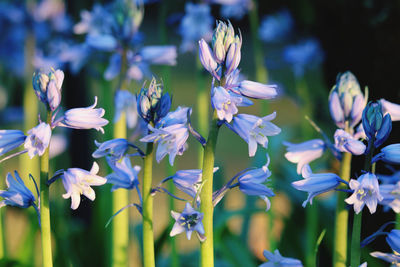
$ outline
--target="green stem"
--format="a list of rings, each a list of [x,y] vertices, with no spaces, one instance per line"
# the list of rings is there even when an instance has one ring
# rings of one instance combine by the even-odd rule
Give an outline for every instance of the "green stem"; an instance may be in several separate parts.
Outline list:
[[[307,235],[306,244],[306,266],[313,267],[317,266],[316,265],[316,254],[315,245],[317,240],[318,222],[318,202],[316,201],[312,204],[314,205],[309,205],[306,209],[306,223],[307,221],[306,230],[306,237]]]
[[[208,139],[204,150],[202,176],[204,183],[200,194],[201,202],[201,211],[204,215],[203,219],[203,223],[205,232],[206,240],[201,243],[201,267],[213,267],[214,265],[213,233],[213,212],[214,208],[212,200],[213,190],[213,172],[215,157],[215,152],[219,129],[217,115],[214,110],[213,118],[211,122]]]
[[[350,266],[354,267],[358,267],[360,264],[361,251],[360,246],[361,229],[362,223],[362,211],[358,214],[354,214],[353,221],[352,235],[351,244],[351,262]]]
[[[144,167],[143,174],[144,172],[143,183],[143,207],[142,211],[143,219],[143,249],[144,267],[154,267],[155,265],[154,243],[153,224],[153,198],[151,194],[152,180],[153,154],[153,143],[147,143],[146,155],[144,161]]]
[[[49,201],[49,187],[47,183],[49,175],[49,149],[46,149],[45,153],[40,157],[40,210],[41,230],[42,252],[43,267],[49,267],[53,266],[52,259],[51,234],[50,218]],[[51,112],[47,112],[47,123],[51,124]]]
[[[336,208],[335,229],[334,243],[333,262],[333,267],[346,267],[347,255],[347,249],[348,227],[348,211],[346,208],[345,202],[346,194],[343,192],[337,191],[337,204]],[[344,153],[343,158],[341,163],[340,176],[344,181],[349,181],[351,170],[351,161],[352,155],[349,153]],[[343,184],[338,188],[346,188]]]

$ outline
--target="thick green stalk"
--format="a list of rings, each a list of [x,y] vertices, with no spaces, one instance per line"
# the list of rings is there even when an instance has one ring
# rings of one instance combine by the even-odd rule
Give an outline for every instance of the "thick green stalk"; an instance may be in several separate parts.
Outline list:
[[[311,267],[315,267],[316,265],[316,254],[315,245],[317,240],[318,222],[318,202],[316,201],[312,204],[314,205],[309,205],[306,209],[306,237],[307,235],[306,242],[306,266]]]
[[[49,149],[46,149],[45,153],[40,157],[40,210],[41,230],[42,252],[42,259],[44,267],[53,267],[52,258],[51,235],[50,215],[49,204],[49,187],[47,183],[49,175]],[[47,123],[51,124],[51,112],[48,112],[47,117]]]
[[[360,264],[361,251],[360,246],[361,231],[362,221],[362,211],[358,214],[354,214],[353,221],[352,235],[351,244],[351,262],[350,266],[358,267]]]
[[[144,172],[143,181],[143,207],[142,211],[143,219],[143,257],[144,267],[154,267],[155,265],[154,243],[153,222],[153,196],[151,195],[152,179],[153,155],[153,143],[147,143],[146,155],[144,161],[144,167],[143,174]]]
[[[345,202],[346,194],[343,192],[337,191],[337,204],[336,208],[335,229],[334,243],[333,262],[333,267],[346,267],[347,255],[347,249],[348,227],[348,211],[346,208]],[[351,170],[351,161],[352,155],[349,153],[344,153],[343,158],[341,163],[340,176],[344,181],[349,181]],[[339,188],[346,188],[342,184]]]
[[[214,112],[210,127],[208,139],[204,150],[203,163],[202,173],[202,177],[204,184],[202,190],[200,194],[201,202],[201,212],[204,214],[203,221],[206,239],[205,241],[201,243],[201,267],[213,267],[214,265],[213,233],[213,212],[214,208],[212,199],[213,191],[213,172],[215,157],[215,152],[219,129],[217,116],[216,112]]]

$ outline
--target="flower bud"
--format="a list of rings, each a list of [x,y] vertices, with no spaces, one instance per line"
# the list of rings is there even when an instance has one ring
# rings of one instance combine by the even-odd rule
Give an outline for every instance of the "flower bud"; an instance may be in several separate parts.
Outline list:
[[[60,70],[52,70],[49,74],[39,73],[33,75],[33,87],[37,96],[41,102],[47,105],[47,106],[52,112],[58,107],[61,101],[61,95],[62,85],[64,77],[64,73]]]
[[[225,75],[227,76],[235,70],[238,66],[240,62],[241,58],[241,49],[242,41],[241,37],[235,36],[235,41],[231,44],[227,53],[226,59],[225,62],[226,66],[226,70]]]
[[[391,118],[389,113],[383,116],[382,107],[379,102],[369,102],[363,112],[362,117],[362,122],[364,130],[368,140],[373,140],[375,147],[379,147],[388,137],[391,131],[392,127],[392,123]]]
[[[144,120],[148,122],[152,121],[155,122],[160,119],[168,113],[171,103],[170,98],[168,94],[163,95],[163,84],[157,84],[156,78],[153,78],[148,88],[142,88],[138,96],[137,101],[138,113]]]
[[[35,91],[35,93],[41,102],[46,103],[47,99],[46,93],[48,84],[50,79],[49,78],[47,74],[42,73],[38,72],[40,73],[34,73],[32,83],[33,83],[33,87]]]
[[[217,77],[216,70],[218,68],[218,64],[214,58],[213,54],[210,48],[204,39],[199,40],[199,57],[202,64],[204,68],[216,78],[219,79],[219,77]]]

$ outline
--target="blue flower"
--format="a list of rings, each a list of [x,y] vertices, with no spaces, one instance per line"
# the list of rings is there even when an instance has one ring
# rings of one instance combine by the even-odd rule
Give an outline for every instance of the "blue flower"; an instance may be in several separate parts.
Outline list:
[[[348,152],[354,155],[360,155],[365,153],[366,147],[361,141],[356,140],[353,136],[341,129],[336,130],[336,131],[334,135],[335,143],[335,148],[342,152]]]
[[[203,217],[203,213],[197,211],[189,204],[191,203],[186,203],[184,210],[180,213],[171,210],[171,215],[176,221],[170,233],[170,236],[174,236],[183,232],[186,232],[186,234],[189,241],[194,230],[196,231],[200,239],[201,240],[205,240],[204,236],[205,232],[202,222]]]
[[[332,190],[339,186],[340,182],[342,181],[338,175],[331,173],[324,173],[314,174],[309,166],[310,165],[305,165],[302,169],[302,176],[305,179],[293,182],[292,185],[295,189],[308,192],[308,198],[302,203],[303,207],[305,207],[309,201],[311,205],[314,197],[321,194]]]
[[[185,150],[186,150],[187,146],[186,142],[189,135],[189,132],[187,126],[183,124],[173,124],[173,125],[161,128],[155,128],[149,125],[148,126],[149,130],[153,133],[151,133],[139,140],[142,142],[151,142],[158,143],[156,154],[156,159],[158,163],[169,153],[169,162],[172,167],[176,155],[182,155]]]
[[[388,243],[392,250],[396,253],[400,253],[400,230],[394,229],[390,231],[386,238],[387,243]]]
[[[71,198],[71,209],[77,209],[79,206],[82,194],[92,201],[95,199],[95,191],[89,186],[97,186],[104,185],[107,181],[107,179],[97,175],[99,168],[98,163],[94,162],[90,172],[79,168],[70,168],[63,172],[62,180],[66,193],[62,195],[64,199]]]
[[[382,160],[389,163],[396,164],[400,164],[400,143],[398,144],[392,144],[382,148],[380,153],[374,156],[373,160],[372,158],[372,163],[373,163],[379,160]]]
[[[275,250],[274,254],[266,250],[265,249],[263,253],[264,257],[269,261],[258,266],[261,267],[272,267],[276,266],[283,267],[303,267],[303,266],[300,260],[292,258],[284,257],[279,253],[279,250]]]
[[[276,118],[276,112],[261,118],[253,115],[245,114],[240,114],[235,117],[232,124],[231,129],[247,142],[249,146],[249,156],[254,156],[256,152],[257,148],[257,143],[261,145],[266,149],[268,145],[268,140],[267,136],[273,136],[279,134],[281,130],[274,124],[270,122],[272,120]]]
[[[170,112],[159,121],[158,121],[156,126],[157,128],[170,126],[174,124],[187,124],[188,118],[188,112],[190,115],[191,111],[191,108],[179,106],[175,111]]]
[[[231,122],[233,117],[238,111],[237,106],[248,106],[252,104],[252,102],[241,96],[232,92],[233,91],[228,91],[224,88],[220,86],[214,87],[211,94],[211,98],[212,106],[217,112],[218,118],[221,120],[226,120],[227,122]]]
[[[400,182],[395,183],[397,184],[383,184],[379,186],[380,193],[383,198],[379,203],[379,204],[388,206],[389,207],[396,213],[400,213]]]
[[[117,41],[112,35],[108,34],[88,34],[86,38],[86,44],[95,49],[102,51],[110,52],[114,51],[117,47],[118,43]]]
[[[382,109],[384,114],[389,113],[392,121],[399,121],[400,119],[400,105],[398,104],[392,103],[384,99],[380,99],[379,101],[382,106]]]
[[[30,158],[33,158],[35,155],[42,156],[48,147],[50,143],[51,135],[52,133],[50,125],[47,124],[43,122],[40,124],[28,131],[28,135],[25,140],[24,146],[27,151]]]
[[[288,142],[282,142],[287,148],[288,153],[284,153],[287,160],[293,163],[297,163],[297,173],[300,174],[304,166],[308,164],[314,160],[320,158],[323,154],[326,146],[323,140],[319,139],[313,139],[299,144],[295,144]]]
[[[131,129],[135,127],[137,123],[138,118],[137,107],[136,103],[137,103],[135,95],[126,90],[117,90],[114,101],[115,103],[115,113],[113,122],[115,123],[118,122],[123,112],[125,113],[127,127]]]
[[[132,189],[139,184],[138,178],[138,174],[142,168],[136,165],[132,167],[129,157],[123,157],[120,162],[116,162],[111,160],[107,158],[108,165],[112,168],[114,172],[106,176],[107,183],[113,185],[111,191],[117,190],[118,188]]]
[[[276,196],[275,195],[272,190],[262,183],[265,183],[271,175],[271,173],[268,168],[270,161],[268,154],[267,156],[267,163],[260,168],[255,169],[247,171],[240,175],[237,179],[239,185],[239,189],[244,193],[248,195],[261,197],[267,204],[266,210],[269,211],[271,204],[268,197]]]
[[[199,55],[200,61],[205,69],[211,74],[218,80],[220,79],[220,75],[217,73],[218,65],[217,61],[215,60],[214,55],[211,49],[207,43],[203,38],[199,42]]]
[[[129,147],[129,143],[126,139],[122,138],[116,138],[118,139],[114,139],[106,141],[102,143],[95,141],[95,143],[98,148],[93,152],[92,157],[97,158],[103,157],[105,156],[109,157],[113,162],[118,161],[124,156],[127,151]]]
[[[239,83],[239,85],[237,89],[240,93],[241,95],[252,98],[259,99],[271,99],[276,97],[277,95],[277,87],[276,85],[272,85],[264,84],[247,80],[244,80]]]
[[[293,18],[288,10],[282,10],[274,14],[264,17],[261,22],[259,30],[258,29],[260,39],[266,42],[279,42],[283,40],[288,37],[288,36],[292,30],[293,26]]]
[[[14,171],[15,180],[11,173],[7,173],[6,182],[8,190],[0,190],[0,197],[5,198],[0,203],[0,207],[7,205],[11,206],[15,206],[23,208],[27,208],[34,204],[35,198],[31,191],[26,187],[23,181],[20,177],[17,171]]]
[[[22,131],[16,130],[0,130],[0,156],[18,147],[24,143],[25,141],[26,137]]]
[[[358,215],[363,208],[366,204],[371,214],[375,213],[378,202],[384,200],[380,193],[378,180],[375,174],[370,173],[366,173],[362,175],[356,180],[351,179],[349,183],[350,188],[354,191],[352,195],[344,201],[347,203],[354,206],[354,210]]]
[[[195,198],[196,195],[201,184],[202,178],[202,170],[200,169],[192,169],[188,170],[178,170],[172,177],[174,185],[180,190],[193,198]]]
[[[173,66],[176,65],[176,61],[177,55],[176,47],[173,45],[161,45],[157,46],[148,46],[144,47],[140,50],[139,55],[140,56],[142,61],[148,62],[152,64],[165,65]]]
[[[100,108],[94,108],[97,104],[97,97],[95,97],[95,101],[93,105],[86,108],[74,108],[69,110],[65,112],[62,122],[57,123],[56,126],[61,126],[70,128],[75,129],[95,129],[104,133],[104,129],[102,127],[108,124],[108,120],[102,118],[105,113],[104,109]]]
[[[331,115],[334,121],[338,127],[344,129],[347,121],[349,123],[349,127],[353,127],[359,123],[362,117],[362,113],[365,106],[366,106],[367,100],[361,91],[360,86],[355,76],[349,71],[338,75],[336,85],[332,89],[329,96],[329,106]]]
[[[392,123],[391,119],[390,114],[383,115],[381,103],[377,102],[369,102],[365,108],[362,114],[362,122],[364,130],[368,140],[374,140],[373,146],[378,147],[384,143],[388,137],[391,131],[392,127]],[[370,149],[368,146],[368,150]]]
[[[374,252],[370,253],[370,255],[376,258],[378,258],[386,261],[390,263],[392,267],[393,266],[398,266],[400,263],[400,255],[392,253],[393,254],[388,253],[378,252]]]

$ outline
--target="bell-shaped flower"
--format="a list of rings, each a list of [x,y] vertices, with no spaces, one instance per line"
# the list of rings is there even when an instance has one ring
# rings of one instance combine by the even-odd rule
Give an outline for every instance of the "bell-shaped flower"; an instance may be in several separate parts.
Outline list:
[[[77,209],[79,206],[82,194],[92,201],[95,199],[95,191],[90,186],[97,186],[104,185],[107,181],[107,179],[103,177],[97,175],[99,168],[98,163],[94,162],[90,172],[79,168],[70,168],[63,172],[62,180],[66,193],[62,195],[64,199],[71,198],[71,209]]]
[[[314,197],[321,194],[335,189],[342,182],[341,178],[337,175],[333,173],[322,173],[314,174],[311,169],[309,165],[305,165],[302,170],[302,176],[305,179],[293,182],[292,185],[295,189],[302,191],[308,192],[308,198],[302,203],[303,207],[305,207],[309,201],[311,205]]]
[[[356,140],[353,136],[341,129],[336,130],[336,131],[334,135],[335,143],[335,148],[342,152],[348,152],[354,155],[360,155],[365,153],[366,147],[361,141]]]
[[[170,112],[160,120],[157,123],[156,127],[158,128],[170,126],[174,124],[187,124],[188,120],[188,112],[190,115],[191,111],[191,108],[179,106],[175,111]]]
[[[292,258],[284,257],[280,254],[279,250],[275,250],[274,254],[266,250],[265,249],[263,253],[264,257],[269,261],[258,266],[261,267],[273,267],[277,266],[282,267],[303,267],[303,266],[300,260]]]
[[[217,74],[218,64],[214,57],[212,50],[204,39],[199,40],[199,55],[200,61],[205,69],[211,74],[218,80],[220,79],[220,76]]]
[[[281,129],[274,124],[269,121],[273,120],[276,116],[276,112],[261,118],[253,115],[245,114],[240,114],[236,116],[233,120],[232,126],[230,128],[248,143],[249,149],[249,156],[254,156],[257,150],[257,144],[259,144],[265,148],[267,148],[268,144],[268,140],[267,136],[272,136],[276,135],[280,133]]]
[[[107,158],[108,165],[111,167],[114,172],[106,176],[107,183],[113,185],[111,191],[117,190],[118,188],[132,189],[139,184],[138,178],[138,174],[142,168],[136,165],[132,167],[129,157],[123,157],[120,162],[116,162],[111,160]]]
[[[24,143],[25,141],[26,137],[22,131],[16,130],[0,130],[0,156],[18,147]]]
[[[186,203],[184,210],[180,213],[171,210],[171,215],[176,221],[170,233],[170,236],[174,236],[183,232],[186,232],[187,238],[189,241],[193,232],[196,231],[201,241],[205,239],[203,235],[205,234],[204,228],[202,222],[203,217],[203,213],[199,212],[192,207],[190,203]]]
[[[148,125],[149,130],[153,132],[139,140],[142,142],[151,142],[158,143],[156,154],[156,159],[158,163],[169,153],[169,161],[171,166],[173,165],[176,155],[182,155],[185,150],[186,150],[187,146],[186,142],[189,136],[189,132],[187,126],[183,124],[173,124],[173,125],[165,127],[159,129]]]
[[[252,98],[259,99],[271,99],[276,97],[277,95],[277,85],[270,85],[251,81],[247,80],[244,80],[239,83],[239,85],[237,89],[240,93],[241,95]]]
[[[390,233],[386,236],[386,240],[389,245],[394,252],[398,254],[400,253],[400,230],[396,229],[394,229],[389,232]]]
[[[383,184],[379,186],[380,193],[383,198],[379,203],[379,204],[384,205],[389,207],[396,213],[400,213],[400,182],[395,183],[397,184]],[[381,176],[378,177],[381,179]]]
[[[355,76],[349,71],[338,75],[336,85],[332,89],[329,96],[329,106],[331,115],[334,121],[338,127],[344,129],[347,121],[351,128],[358,124],[361,119],[363,110],[366,104],[366,99],[361,91],[360,86]]]
[[[247,171],[240,175],[237,179],[239,186],[240,191],[248,195],[261,197],[266,203],[267,207],[266,208],[267,212],[270,208],[271,204],[268,198],[275,196],[272,190],[264,184],[268,179],[272,175],[268,168],[270,160],[269,156],[267,154],[267,163],[260,168],[255,169]]]
[[[384,143],[388,137],[391,131],[392,127],[392,123],[391,119],[390,114],[384,115],[382,111],[382,105],[378,102],[369,102],[364,110],[362,114],[362,122],[364,130],[368,140],[374,140],[373,146],[378,147]]]
[[[105,112],[103,108],[94,108],[97,104],[97,97],[95,97],[95,101],[93,105],[85,108],[74,108],[69,110],[65,112],[64,116],[63,121],[56,125],[76,129],[95,129],[104,133],[104,129],[102,127],[108,124],[108,120],[103,118]]]
[[[96,158],[100,158],[105,156],[109,157],[112,161],[119,161],[125,154],[129,147],[129,143],[126,139],[122,138],[116,138],[118,139],[114,139],[106,141],[102,143],[95,141],[95,143],[98,148],[93,152],[92,157]]]
[[[241,96],[232,92],[233,91],[227,91],[224,87],[219,86],[213,88],[212,93],[211,100],[213,108],[217,111],[218,118],[221,120],[226,120],[227,122],[231,122],[233,117],[238,111],[237,106],[248,106],[252,104],[252,102]]]
[[[390,253],[376,252],[378,251],[370,253],[371,256],[388,262],[392,265],[390,266],[399,266],[400,264],[400,255],[398,254]]]
[[[15,180],[10,172],[8,173],[6,178],[7,190],[0,190],[0,197],[5,198],[0,203],[0,207],[7,205],[11,206],[15,206],[23,208],[27,208],[34,204],[35,198],[31,191],[26,187],[23,181],[20,177],[17,171],[14,171]]]
[[[118,122],[120,118],[122,113],[126,114],[125,115],[126,123],[127,127],[131,129],[135,127],[138,119],[137,106],[136,96],[126,90],[117,90],[114,100],[115,104],[115,113],[113,121],[114,123]]]
[[[396,164],[400,164],[400,143],[396,144],[392,144],[385,147],[380,150],[382,151],[373,157],[372,162],[373,163],[379,160],[382,160],[389,163]]]
[[[382,106],[382,109],[384,114],[389,113],[392,121],[399,121],[400,119],[400,105],[398,104],[392,103],[384,99],[380,99],[379,101]]]
[[[28,131],[28,135],[25,140],[24,146],[27,151],[30,158],[33,158],[35,155],[42,156],[46,150],[50,143],[51,135],[52,133],[50,125],[47,124],[43,122],[40,124]]]
[[[378,202],[384,200],[380,193],[378,180],[375,174],[369,173],[365,173],[360,176],[357,180],[351,179],[349,183],[350,188],[354,191],[352,195],[344,201],[347,203],[354,206],[354,210],[358,215],[366,204],[371,214],[375,213]]]
[[[299,144],[295,144],[288,142],[283,142],[288,152],[284,154],[287,160],[293,163],[297,163],[297,173],[300,174],[304,166],[308,164],[314,160],[320,158],[323,154],[326,146],[323,140],[319,139],[314,139]]]

